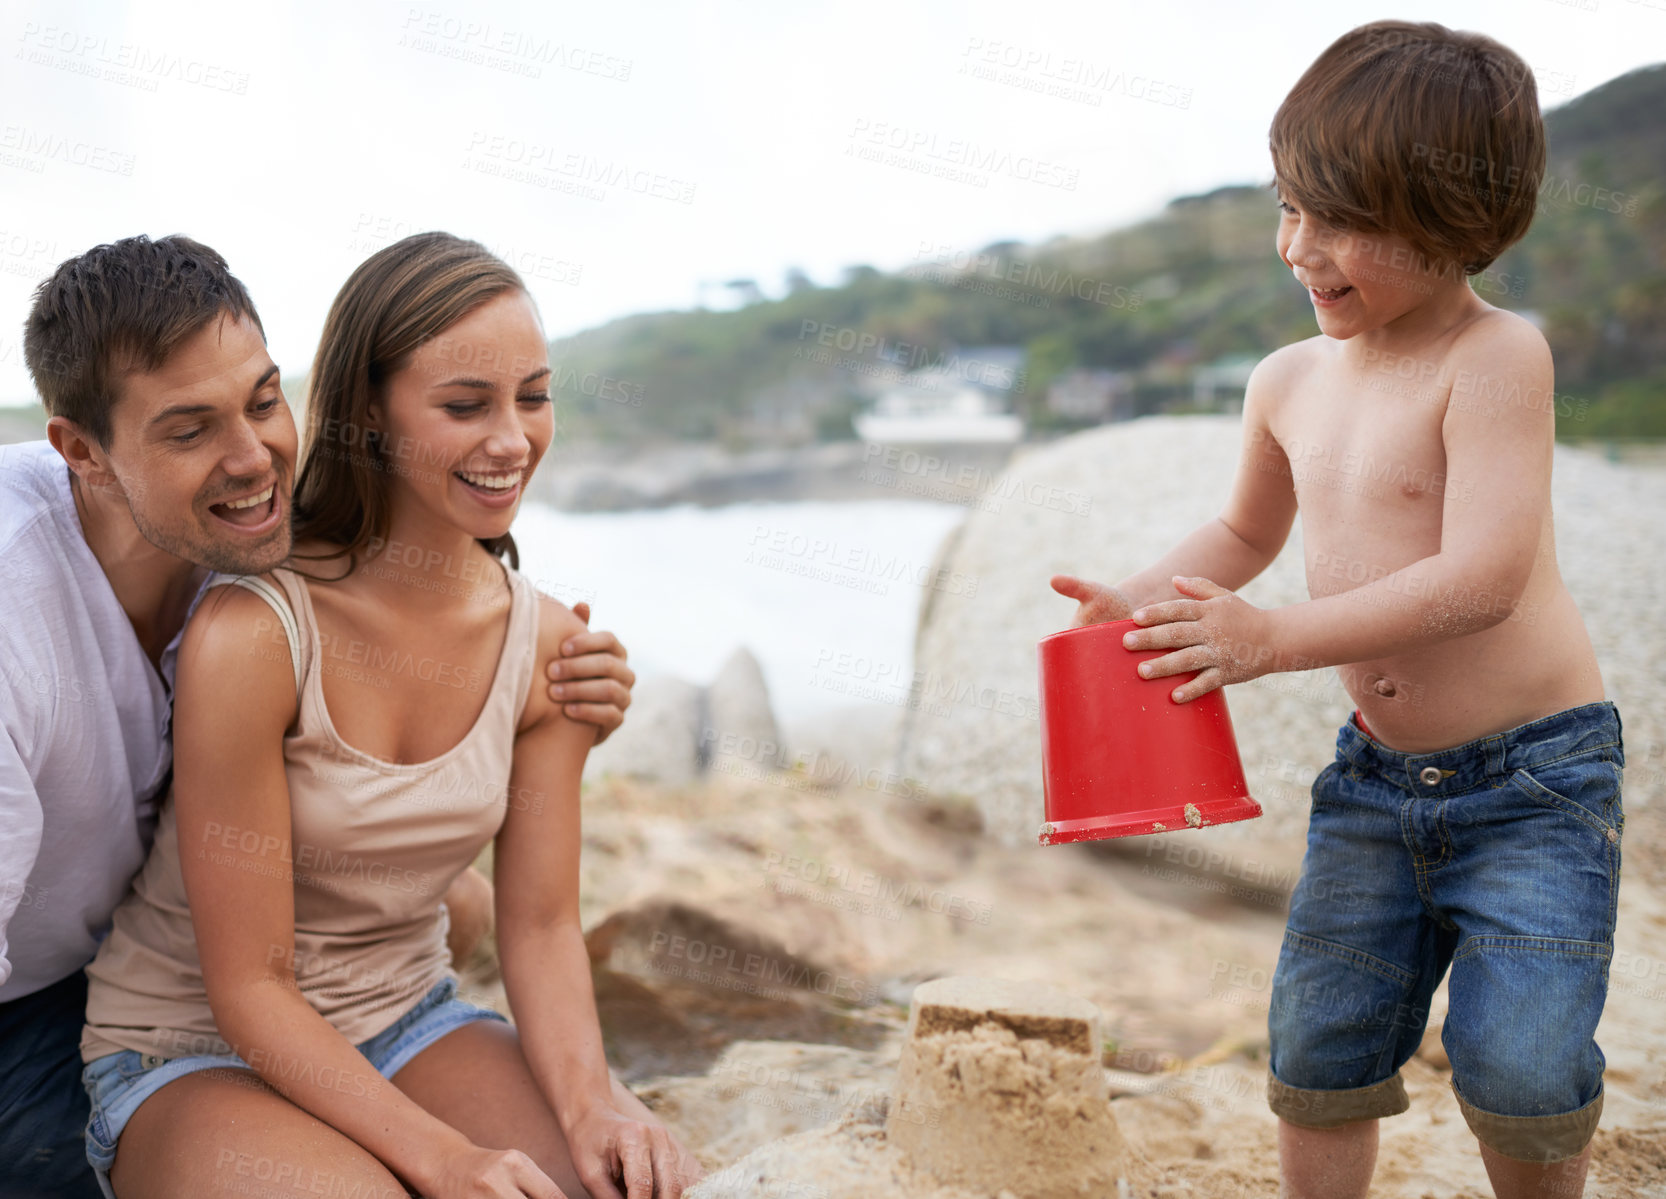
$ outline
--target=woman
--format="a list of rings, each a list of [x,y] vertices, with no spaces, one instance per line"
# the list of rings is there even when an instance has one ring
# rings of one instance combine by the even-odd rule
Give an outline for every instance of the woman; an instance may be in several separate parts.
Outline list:
[[[546,347],[537,314],[517,275],[475,243],[432,232],[389,245],[358,268],[333,303],[311,375],[306,448],[296,486],[293,567],[211,590],[188,627],[179,658],[175,713],[175,785],[151,857],[91,967],[84,1079],[93,1102],[88,1157],[122,1199],[258,1192],[431,1197],[675,1197],[700,1174],[692,1156],[607,1072],[578,914],[579,778],[595,729],[565,716],[533,669],[584,625],[518,574],[509,527],[527,482],[554,436]],[[439,897],[493,837],[499,954],[515,1026],[455,998]]]

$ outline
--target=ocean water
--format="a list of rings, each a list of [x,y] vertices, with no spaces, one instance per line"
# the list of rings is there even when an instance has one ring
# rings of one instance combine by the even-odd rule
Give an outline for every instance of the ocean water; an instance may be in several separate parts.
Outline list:
[[[691,506],[619,513],[575,514],[532,503],[524,505],[513,527],[525,575],[565,602],[590,601],[593,627],[611,629],[624,641],[637,674],[670,673],[700,684],[709,683],[735,648],[744,645],[760,660],[777,717],[792,723],[852,702],[850,685],[867,681],[895,691],[911,669],[914,631],[922,600],[930,589],[952,590],[966,581],[932,569],[940,542],[966,515],[962,506],[929,502],[869,501],[744,504],[704,509]]]

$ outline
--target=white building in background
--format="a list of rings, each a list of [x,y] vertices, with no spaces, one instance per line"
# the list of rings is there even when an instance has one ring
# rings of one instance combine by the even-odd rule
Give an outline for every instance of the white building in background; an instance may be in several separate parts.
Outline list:
[[[1134,415],[1133,376],[1127,372],[1102,369],[1074,369],[1060,376],[1048,388],[1046,399],[1047,408],[1053,415],[1070,420],[1101,423],[1129,419]]]
[[[1024,351],[1019,346],[973,347],[941,359],[940,363],[879,384],[872,408],[854,418],[855,430],[864,441],[893,444],[922,443],[965,443],[1006,444],[1018,442],[1024,434],[1024,420],[1013,411],[1014,395],[1022,389]]]
[[[1008,411],[998,397],[958,380],[939,380],[941,386],[911,377],[882,393],[872,409],[853,418],[856,431],[865,441],[894,444],[915,443],[1012,443],[1021,439],[1024,431],[1023,419]]]

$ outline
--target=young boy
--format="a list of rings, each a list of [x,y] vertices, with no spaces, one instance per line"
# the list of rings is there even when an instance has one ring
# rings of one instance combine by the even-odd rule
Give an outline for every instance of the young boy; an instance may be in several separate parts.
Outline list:
[[[1602,1102],[1603,1056],[1592,1038],[1605,1000],[1620,864],[1620,723],[1556,561],[1550,498],[1553,433],[1551,354],[1531,323],[1484,303],[1467,283],[1528,229],[1546,154],[1533,77],[1519,57],[1491,39],[1431,24],[1380,22],[1347,33],[1317,59],[1279,108],[1270,133],[1280,210],[1276,250],[1311,298],[1321,335],[1274,352],[1256,368],[1245,395],[1243,458],[1224,510],[1149,568],[1109,587],[1059,575],[1053,588],[1078,602],[1077,624],[1128,618],[1145,627],[1124,637],[1129,648],[1175,650],[1140,667],[1149,678],[1198,672],[1172,692],[1177,703],[1273,671],[1336,666],[1359,711],[1339,730],[1336,759],[1315,780],[1307,852],[1274,979],[1268,1100],[1277,1115],[1285,1194],[1326,1199],[1365,1195],[1376,1158],[1377,1120],[1409,1106],[1398,1071],[1420,1044],[1432,990],[1450,967],[1450,1006],[1443,1033],[1457,1098],[1498,1196],[1579,1195]],[[1234,594],[1277,555],[1300,508],[1311,601],[1261,611]]]

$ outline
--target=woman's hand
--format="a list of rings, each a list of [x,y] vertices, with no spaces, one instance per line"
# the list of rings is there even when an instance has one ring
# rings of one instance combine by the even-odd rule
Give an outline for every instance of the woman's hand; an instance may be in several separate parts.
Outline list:
[[[446,1156],[437,1174],[432,1178],[422,1182],[421,1191],[427,1199],[568,1199],[558,1186],[524,1153],[517,1150],[485,1149],[471,1145]]]
[[[704,1173],[695,1158],[660,1123],[635,1119],[606,1104],[597,1103],[586,1110],[565,1130],[569,1153],[581,1181],[594,1199],[677,1199]]]
[[[598,726],[600,731],[593,744],[599,744],[622,724],[636,677],[633,670],[626,664],[627,652],[614,634],[606,630],[572,635],[562,644],[562,655],[549,661],[546,667],[550,697],[569,718]],[[573,613],[587,625],[590,615],[589,603],[579,602],[572,607]]]
[[[1174,702],[1185,703],[1222,686],[1255,678],[1275,670],[1275,651],[1270,642],[1270,615],[1208,579],[1175,577],[1172,584],[1186,598],[1147,605],[1133,612],[1131,617],[1145,628],[1127,633],[1122,642],[1130,650],[1174,649],[1179,651],[1140,663],[1138,670],[1142,678],[1158,678],[1197,671],[1197,677],[1173,691]]]
[[[1122,592],[1115,587],[1092,582],[1068,575],[1056,575],[1049,580],[1054,591],[1079,602],[1073,626],[1082,626],[1129,618],[1132,606]]]

